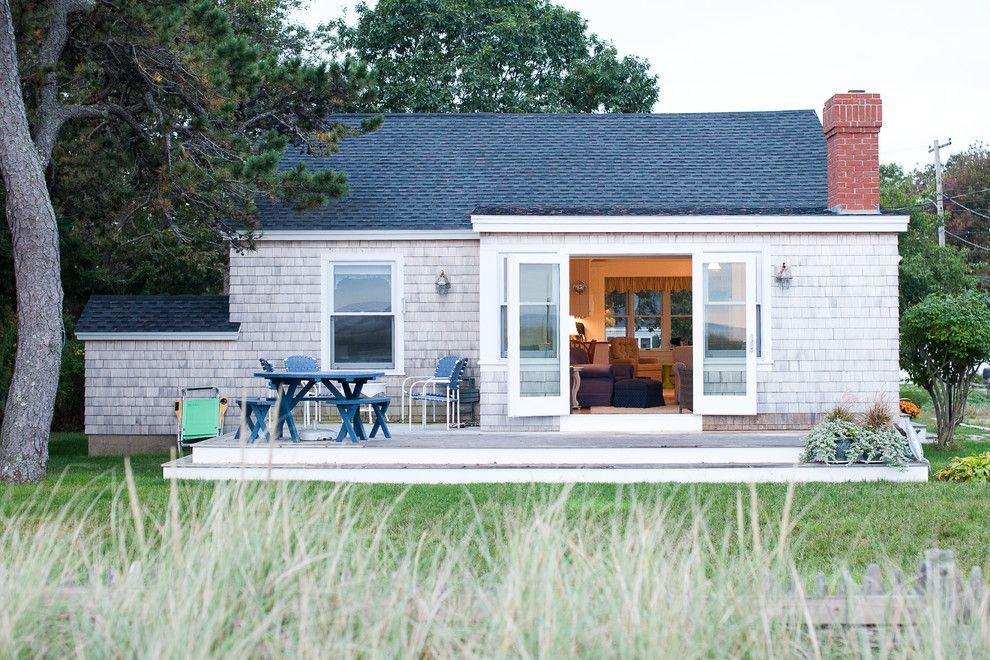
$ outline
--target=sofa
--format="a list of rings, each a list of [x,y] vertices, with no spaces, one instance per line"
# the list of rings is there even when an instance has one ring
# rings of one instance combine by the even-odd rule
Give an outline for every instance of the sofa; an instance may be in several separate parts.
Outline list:
[[[611,406],[612,402],[614,385],[616,381],[634,377],[631,365],[621,364],[604,365],[592,364],[587,352],[583,347],[572,345],[570,352],[571,365],[582,365],[580,376],[580,386],[577,393],[578,404],[583,407],[598,406]]]
[[[673,370],[673,380],[675,396],[675,402],[680,403],[679,393],[681,389],[678,372],[675,366],[679,363],[684,365],[688,371],[693,370],[693,346],[677,346],[672,349],[673,359],[675,367]]]
[[[683,412],[684,409],[693,410],[693,368],[686,365],[682,362],[678,362],[674,365],[675,383],[676,383],[675,392],[676,399],[679,406],[679,412]]]

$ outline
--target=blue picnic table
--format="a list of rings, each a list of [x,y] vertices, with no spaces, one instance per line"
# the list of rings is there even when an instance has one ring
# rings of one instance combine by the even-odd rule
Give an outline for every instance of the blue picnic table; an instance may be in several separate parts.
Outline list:
[[[332,371],[324,372],[309,372],[285,371],[281,372],[257,372],[254,376],[269,380],[273,387],[281,391],[280,408],[275,426],[275,438],[283,438],[283,428],[287,426],[292,442],[299,442],[299,436],[292,414],[294,408],[307,397],[314,387],[321,384],[328,390],[330,396],[320,396],[319,400],[336,406],[340,412],[342,423],[336,439],[340,442],[346,434],[352,442],[368,439],[360,414],[360,405],[371,404],[376,417],[369,437],[374,437],[380,429],[386,438],[391,437],[385,417],[389,399],[380,397],[372,398],[362,397],[361,392],[364,384],[384,376],[384,372]]]

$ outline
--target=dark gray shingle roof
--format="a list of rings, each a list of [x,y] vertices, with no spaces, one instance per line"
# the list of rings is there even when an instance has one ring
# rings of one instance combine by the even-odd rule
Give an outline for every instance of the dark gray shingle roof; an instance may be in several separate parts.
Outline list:
[[[183,295],[120,296],[116,295],[92,295],[89,300],[75,328],[76,334],[99,333],[195,333],[237,332],[240,324],[229,322],[229,296]]]
[[[301,160],[316,168],[332,167],[348,172],[351,195],[330,202],[326,207],[298,212],[266,200],[259,202],[263,228],[301,230],[356,229],[467,229],[474,209],[497,208],[536,212],[541,209],[621,209],[668,213],[825,213],[827,204],[825,151],[822,127],[813,110],[765,112],[674,114],[387,114],[383,126],[374,133],[345,140],[339,153],[317,159],[292,150],[281,165],[289,168]],[[363,116],[342,115],[335,119],[357,124]]]

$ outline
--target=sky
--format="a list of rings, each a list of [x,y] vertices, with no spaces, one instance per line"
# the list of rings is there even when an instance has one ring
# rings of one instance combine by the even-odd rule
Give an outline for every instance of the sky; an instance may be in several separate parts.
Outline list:
[[[942,150],[942,160],[978,141],[990,144],[990,49],[987,45],[990,10],[989,0],[812,0],[671,0],[665,3],[642,0],[556,0],[556,4],[578,11],[588,22],[589,30],[613,42],[621,54],[633,54],[647,59],[660,79],[660,97],[654,112],[740,111],[814,108],[820,116],[824,101],[834,93],[858,88],[882,94],[885,121],[880,136],[881,162],[897,162],[909,168],[934,162],[928,148],[937,137],[943,143],[951,137],[952,145]],[[345,8],[353,21],[353,3],[346,0],[315,0],[295,18],[310,26],[339,17]]]

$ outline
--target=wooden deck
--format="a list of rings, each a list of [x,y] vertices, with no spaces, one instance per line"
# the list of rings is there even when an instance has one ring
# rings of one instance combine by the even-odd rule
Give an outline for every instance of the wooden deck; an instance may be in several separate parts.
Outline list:
[[[473,428],[447,430],[442,426],[392,425],[393,439],[378,438],[356,443],[317,439],[296,443],[286,440],[245,444],[228,435],[195,444],[191,455],[163,465],[165,477],[192,479],[306,480],[378,483],[463,483],[592,482],[609,483],[672,482],[901,481],[927,481],[928,464],[917,463],[904,470],[873,465],[851,466],[808,466],[797,463],[804,433],[788,432],[745,433],[727,432],[644,434],[560,433],[492,433]],[[329,429],[309,433],[316,438],[331,434]]]

